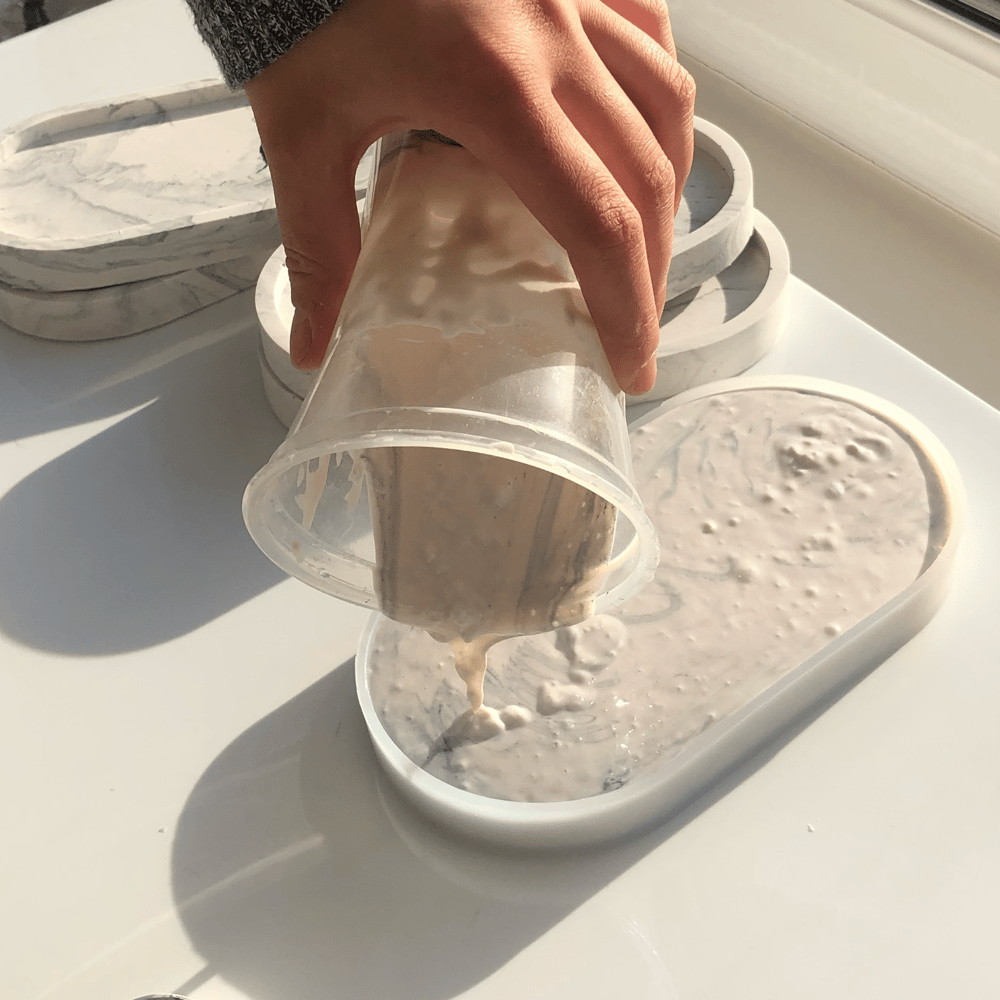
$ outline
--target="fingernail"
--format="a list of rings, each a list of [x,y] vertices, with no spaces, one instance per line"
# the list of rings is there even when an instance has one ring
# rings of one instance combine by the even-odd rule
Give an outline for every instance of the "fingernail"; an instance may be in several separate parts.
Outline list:
[[[623,384],[624,391],[631,395],[639,395],[650,390],[655,382],[656,370],[656,357],[655,352],[642,366],[635,371],[631,378],[626,380]],[[652,373],[652,379],[649,378]]]
[[[298,368],[302,368],[309,353],[313,338],[312,325],[310,319],[297,309],[293,316],[290,334],[290,355],[293,365]]]

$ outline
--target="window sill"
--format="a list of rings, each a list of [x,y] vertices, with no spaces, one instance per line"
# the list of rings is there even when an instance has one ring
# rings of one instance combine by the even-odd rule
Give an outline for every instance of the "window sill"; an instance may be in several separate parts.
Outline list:
[[[745,89],[993,233],[1000,235],[1000,83],[1000,39],[915,0],[690,0],[672,0],[671,15],[679,48]]]

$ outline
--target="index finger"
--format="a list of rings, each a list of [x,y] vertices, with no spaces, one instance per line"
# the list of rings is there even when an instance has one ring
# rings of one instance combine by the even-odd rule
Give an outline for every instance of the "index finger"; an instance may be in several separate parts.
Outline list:
[[[551,96],[536,103],[520,101],[521,113],[489,133],[465,140],[471,152],[494,168],[539,222],[566,251],[619,386],[627,392],[638,394],[648,391],[655,381],[655,351],[659,343],[659,325],[641,216],[608,169]]]

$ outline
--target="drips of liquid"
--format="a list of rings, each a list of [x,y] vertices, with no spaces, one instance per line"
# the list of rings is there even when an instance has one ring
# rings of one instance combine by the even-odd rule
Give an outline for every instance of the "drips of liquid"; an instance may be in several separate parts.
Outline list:
[[[472,711],[482,708],[487,649],[502,639],[550,630],[553,626],[587,619],[611,550],[615,520],[614,507],[588,490],[552,473],[496,456],[434,448],[386,448],[367,452],[365,459],[371,499],[376,548],[375,584],[382,612],[396,621],[423,628],[452,647],[456,669],[465,684]]]
[[[707,728],[737,711],[804,660],[903,590],[928,564],[948,530],[936,483],[926,477],[918,449],[884,421],[855,405],[793,390],[745,390],[691,402],[632,434],[637,484],[661,539],[662,559],[654,580],[621,610],[548,633],[500,642],[491,650],[483,709],[472,713],[448,648],[421,632],[387,621],[374,638],[369,685],[377,713],[393,740],[410,758],[450,784],[487,796],[527,801],[566,800],[611,790],[659,766]]]
[[[310,407],[367,414],[388,424],[387,438],[401,426],[412,429],[428,413],[452,415],[452,429],[509,450],[509,426],[539,428],[538,447],[549,432],[626,468],[627,450],[616,383],[566,256],[502,180],[465,150],[414,133],[385,140],[369,227],[342,313],[333,360],[318,383]],[[450,646],[473,709],[481,709],[486,650],[502,638],[538,632],[588,617],[606,569],[615,529],[615,509],[588,490],[550,472],[498,455],[440,447],[370,447],[355,457],[367,483],[375,543],[373,583],[382,612],[397,621],[424,628]],[[298,505],[310,519],[319,501],[305,489]]]

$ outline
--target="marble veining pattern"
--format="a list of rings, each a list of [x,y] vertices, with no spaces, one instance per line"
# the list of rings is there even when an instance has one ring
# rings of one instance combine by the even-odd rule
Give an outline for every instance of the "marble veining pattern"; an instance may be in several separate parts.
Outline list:
[[[734,263],[714,277],[667,302],[661,315],[661,345],[666,346],[725,323],[747,309],[757,298],[767,282],[771,269],[770,257],[765,241],[756,233]]]
[[[261,155],[253,116],[242,95],[234,95],[218,82],[200,82],[173,93],[75,109],[41,117],[10,130],[0,142],[0,280],[9,285],[40,290],[82,290],[196,269],[274,246],[280,240],[268,169]]]
[[[663,400],[693,387],[739,374],[761,359],[779,338],[787,323],[790,268],[787,247],[778,229],[760,213],[755,212],[755,234],[734,263],[699,287],[668,301],[661,318],[661,338],[657,358],[657,380],[650,392],[627,400],[631,404]]]
[[[701,284],[730,265],[744,249],[753,232],[752,170],[747,156],[737,141],[713,124],[695,118],[695,155],[675,222],[673,252],[668,275],[668,295],[672,298]]]
[[[136,334],[175,320],[253,286],[268,254],[262,252],[171,275],[83,291],[41,292],[0,284],[0,321],[20,332],[50,340],[81,342],[109,339]]]
[[[757,214],[761,229],[755,233],[755,213],[752,206],[752,174],[746,154],[734,139],[712,124],[696,118],[695,157],[675,224],[675,242],[668,283],[669,299],[661,323],[660,369],[655,387],[638,402],[659,400],[714,379],[735,375],[759,360],[779,336],[788,316],[784,293],[789,274],[784,241],[771,224]],[[277,252],[265,266],[257,286],[256,307],[261,329],[262,355],[273,378],[298,398],[307,396],[316,374],[295,369],[289,359],[289,333],[293,311],[282,251]],[[358,175],[359,213],[363,207],[362,193],[365,164],[363,160]],[[771,243],[775,243],[776,264],[771,258]]]

